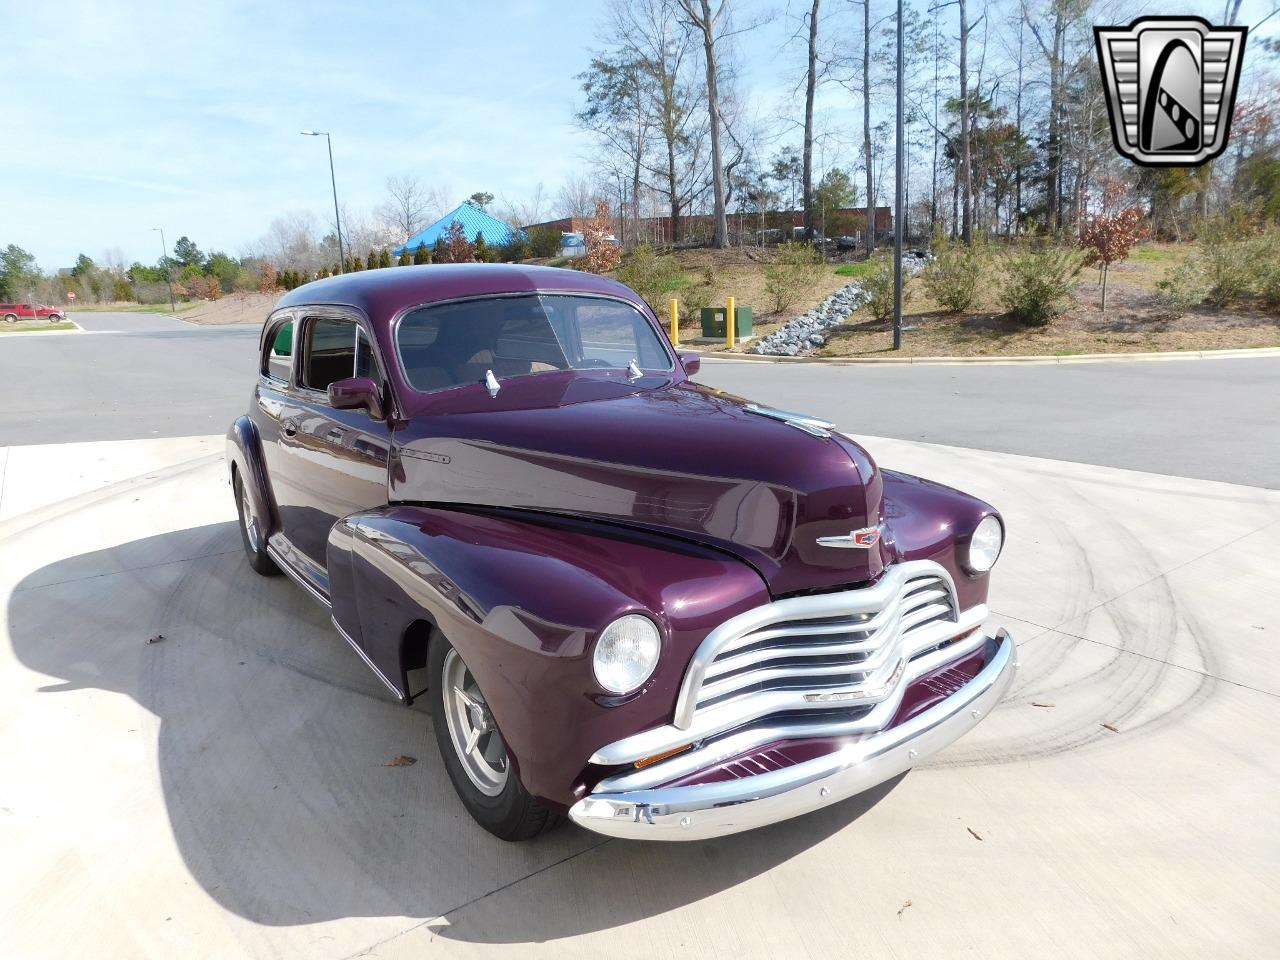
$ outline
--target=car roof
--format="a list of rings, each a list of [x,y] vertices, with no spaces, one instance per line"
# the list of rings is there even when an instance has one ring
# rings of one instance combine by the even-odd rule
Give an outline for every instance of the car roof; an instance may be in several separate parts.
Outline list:
[[[540,292],[568,292],[619,297],[643,308],[643,300],[626,286],[609,278],[576,270],[517,264],[433,264],[384,268],[341,275],[307,283],[289,292],[278,301],[276,309],[301,306],[342,305],[355,307],[365,314],[378,332],[382,332],[399,313],[415,306],[474,296]]]

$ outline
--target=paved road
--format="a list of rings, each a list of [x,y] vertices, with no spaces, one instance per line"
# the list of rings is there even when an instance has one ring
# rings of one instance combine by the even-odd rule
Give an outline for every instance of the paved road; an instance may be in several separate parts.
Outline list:
[[[1238,360],[1009,366],[842,367],[707,361],[699,381],[778,406],[828,416],[849,432],[937,443],[1280,489],[1280,358],[1251,358]],[[201,327],[157,315],[96,313],[73,316],[91,333],[81,336],[10,337],[0,341],[0,379],[8,397],[0,410],[0,446],[88,440],[186,436],[221,432],[245,407],[254,367],[255,325]]]
[[[254,325],[203,327],[158,315],[117,313],[84,313],[71,315],[88,333],[59,335],[13,334],[0,339],[0,380],[5,396],[0,408],[0,446],[197,435],[221,432],[247,406],[259,328]]]
[[[698,380],[781,407],[826,416],[846,431],[1266,487],[1280,489],[1280,358],[1260,358],[1048,365],[830,366],[811,364],[758,364],[745,361],[708,362]]]

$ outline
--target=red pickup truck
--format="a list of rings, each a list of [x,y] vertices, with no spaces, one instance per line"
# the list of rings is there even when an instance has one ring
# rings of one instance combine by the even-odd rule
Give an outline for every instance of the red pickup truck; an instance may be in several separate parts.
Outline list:
[[[0,315],[6,323],[14,323],[19,320],[46,319],[52,322],[64,321],[66,318],[65,311],[60,308],[26,303],[0,303]]]

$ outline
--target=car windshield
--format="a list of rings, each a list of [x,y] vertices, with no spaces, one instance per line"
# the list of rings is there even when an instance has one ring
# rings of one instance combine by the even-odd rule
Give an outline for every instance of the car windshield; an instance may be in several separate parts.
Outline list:
[[[670,371],[674,364],[659,334],[635,307],[622,301],[584,295],[539,294],[488,298],[422,307],[405,315],[397,328],[397,346],[409,384],[418,391],[427,392],[483,381],[490,370],[500,379],[555,371],[604,368],[626,369],[633,360],[643,370]]]

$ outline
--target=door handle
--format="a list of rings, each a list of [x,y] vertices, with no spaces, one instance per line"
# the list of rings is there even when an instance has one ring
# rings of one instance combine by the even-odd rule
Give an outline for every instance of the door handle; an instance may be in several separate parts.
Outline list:
[[[283,422],[282,429],[284,434],[289,437],[293,437],[297,434],[298,428],[297,420],[287,420]]]

